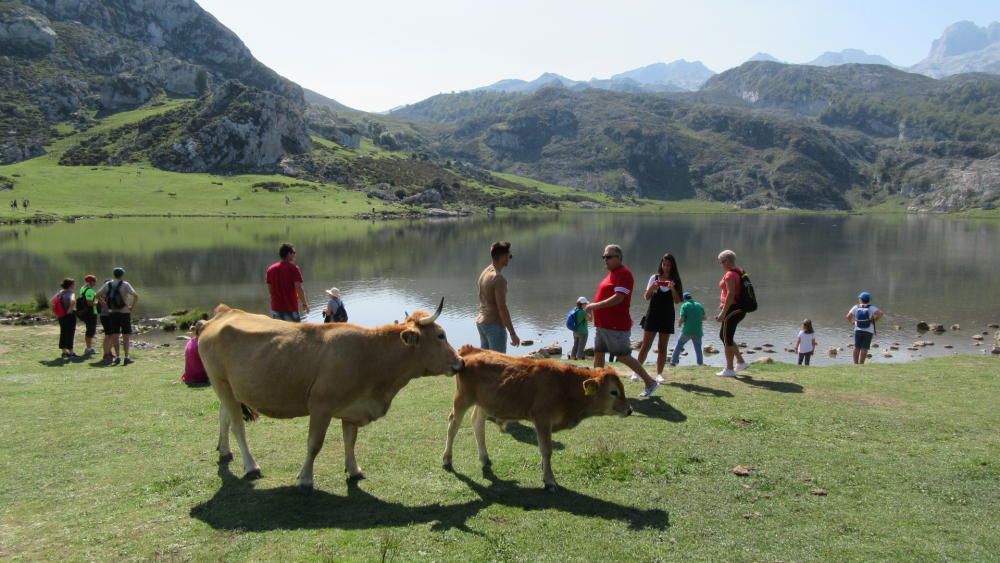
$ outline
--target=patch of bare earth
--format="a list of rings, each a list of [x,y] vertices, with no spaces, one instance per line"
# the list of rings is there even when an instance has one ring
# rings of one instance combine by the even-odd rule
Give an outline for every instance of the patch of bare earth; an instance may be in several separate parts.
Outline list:
[[[805,393],[824,400],[853,403],[871,406],[890,408],[901,408],[909,405],[906,401],[896,398],[882,395],[872,394],[862,394],[819,391],[811,389],[807,389]]]

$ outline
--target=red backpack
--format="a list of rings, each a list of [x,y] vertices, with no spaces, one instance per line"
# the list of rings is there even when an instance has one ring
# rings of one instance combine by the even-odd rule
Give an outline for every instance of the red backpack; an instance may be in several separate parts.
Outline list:
[[[64,317],[68,313],[64,304],[64,292],[60,291],[52,298],[51,303],[51,308],[52,312],[56,318],[60,318]]]

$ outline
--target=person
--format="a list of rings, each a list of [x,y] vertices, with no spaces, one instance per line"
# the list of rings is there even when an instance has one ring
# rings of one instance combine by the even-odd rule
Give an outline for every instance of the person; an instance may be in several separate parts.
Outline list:
[[[302,286],[303,278],[299,266],[295,263],[296,251],[293,245],[289,243],[282,243],[279,248],[280,261],[273,264],[267,269],[265,280],[269,289],[271,314],[272,318],[292,322],[301,322],[299,303],[305,313],[309,313],[309,306]]]
[[[599,284],[592,303],[585,306],[586,311],[593,314],[595,329],[594,368],[604,368],[606,354],[613,354],[621,362],[638,374],[645,386],[639,397],[650,397],[658,389],[660,384],[650,377],[641,364],[631,356],[630,334],[632,323],[629,311],[634,281],[632,273],[623,263],[623,253],[620,246],[612,244],[605,247],[602,258],[609,273]]]
[[[696,352],[697,365],[703,365],[703,351],[702,347],[703,327],[703,321],[707,318],[703,305],[699,302],[694,300],[690,292],[685,291],[682,295],[684,302],[679,311],[678,326],[683,329],[674,349],[670,363],[673,368],[678,365],[681,352],[688,341],[692,341]]]
[[[476,320],[476,325],[480,336],[481,348],[506,353],[508,332],[512,346],[519,346],[520,340],[514,328],[507,304],[508,283],[501,271],[509,265],[513,257],[511,250],[511,243],[506,241],[493,242],[490,250],[491,262],[479,275],[478,282],[480,307]]]
[[[102,345],[103,352],[102,361],[103,365],[110,365],[115,357],[119,355],[120,350],[118,341],[114,337],[112,330],[110,312],[109,308],[102,303],[99,297],[97,303],[98,316],[104,335]],[[102,287],[110,283],[112,279],[107,279],[102,283]]]
[[[644,330],[638,357],[639,364],[644,364],[654,339],[658,336],[656,371],[656,381],[662,384],[664,367],[667,362],[667,351],[670,335],[674,333],[675,311],[675,304],[680,303],[683,286],[677,267],[676,260],[672,254],[666,253],[659,262],[657,272],[649,277],[644,297],[649,303],[646,315],[642,319],[640,324]],[[632,381],[639,381],[638,375],[633,374]]]
[[[858,304],[854,305],[846,315],[847,320],[855,324],[853,359],[854,364],[865,364],[873,337],[876,333],[876,324],[884,314],[881,310],[870,303],[871,297],[870,292],[864,291],[858,295]]]
[[[60,285],[61,289],[52,299],[54,303],[57,299],[61,301],[62,314],[58,316],[58,321],[60,329],[59,342],[59,346],[62,358],[73,359],[79,357],[73,352],[76,323],[75,307],[76,309],[76,299],[74,291],[75,285],[75,280],[71,278],[65,278]]]
[[[796,337],[794,349],[798,356],[798,365],[810,366],[810,360],[818,343],[815,336],[811,319],[805,319],[802,323],[800,331]]]
[[[124,352],[124,359],[123,364],[127,366],[135,362],[130,356],[130,342],[132,331],[131,315],[139,300],[139,296],[131,284],[125,280],[125,271],[121,266],[113,269],[113,280],[103,285],[97,294],[102,306],[109,310],[108,326],[111,336],[111,345],[115,350],[115,354],[108,364],[117,365],[121,362],[121,358],[118,354],[121,348]]]
[[[200,333],[206,322],[203,320],[198,320],[194,328],[195,336],[188,341],[185,346],[185,368],[182,377],[182,382],[191,387],[202,387],[210,384],[206,370],[201,360],[198,345]]]
[[[585,350],[589,335],[588,324],[588,320],[592,320],[592,316],[583,308],[590,302],[585,296],[581,296],[576,300],[575,321],[575,328],[572,333],[573,335],[573,346],[569,358],[572,360],[581,360],[585,358]]]
[[[85,354],[90,355],[97,353],[93,347],[93,342],[96,332],[98,317],[98,303],[95,286],[97,277],[93,274],[88,274],[84,276],[85,283],[77,298],[79,316],[85,325],[85,343],[86,345]]]
[[[718,256],[718,260],[725,273],[719,284],[720,290],[720,301],[719,312],[714,319],[721,323],[719,335],[724,347],[726,367],[715,375],[722,377],[735,377],[737,372],[746,370],[747,366],[735,341],[736,328],[747,314],[738,307],[739,296],[741,289],[740,276],[744,273],[743,269],[736,266],[736,254],[731,250],[724,250]],[[734,370],[734,360],[738,361]]]
[[[323,312],[324,323],[337,322],[346,322],[347,319],[346,310],[343,303],[341,294],[339,288],[333,287],[324,291],[329,297],[328,302]]]

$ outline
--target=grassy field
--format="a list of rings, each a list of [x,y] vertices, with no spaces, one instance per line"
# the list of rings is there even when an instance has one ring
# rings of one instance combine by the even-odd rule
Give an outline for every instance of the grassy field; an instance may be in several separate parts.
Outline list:
[[[361,430],[357,455],[369,478],[352,486],[343,481],[341,433],[332,429],[316,466],[317,491],[306,497],[292,487],[305,450],[306,420],[263,420],[251,426],[248,437],[265,474],[260,482],[243,482],[239,460],[228,468],[216,466],[217,402],[211,389],[188,389],[179,382],[182,363],[181,343],[136,352],[136,365],[110,368],[57,361],[55,327],[0,327],[0,413],[0,558],[4,559],[427,560],[989,560],[1000,551],[995,525],[1000,499],[998,382],[995,357],[962,357],[899,365],[802,369],[784,365],[754,367],[751,379],[719,380],[708,369],[686,368],[671,372],[663,393],[651,400],[633,400],[634,417],[594,419],[558,435],[553,467],[565,490],[554,495],[541,491],[538,452],[529,426],[515,426],[510,436],[487,429],[495,475],[482,475],[468,424],[456,440],[454,475],[439,467],[453,382],[444,376],[416,380],[401,392],[387,417]],[[748,477],[732,474],[737,464],[754,468]]]

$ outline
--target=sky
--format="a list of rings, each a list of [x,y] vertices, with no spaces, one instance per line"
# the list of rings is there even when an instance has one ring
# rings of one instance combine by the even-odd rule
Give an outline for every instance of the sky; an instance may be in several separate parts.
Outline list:
[[[677,59],[700,60],[716,73],[737,66],[757,52],[767,52],[786,62],[805,63],[824,52],[855,48],[886,57],[896,65],[909,66],[919,62],[948,25],[966,19],[982,27],[1000,19],[1000,0],[805,0],[793,1],[759,0],[427,0],[417,1],[253,0],[195,0],[241,38],[257,59],[294,82],[357,109],[380,112],[441,93],[481,87],[506,78],[534,79],[544,72],[555,72],[576,80],[601,78],[657,62],[669,62]]]

